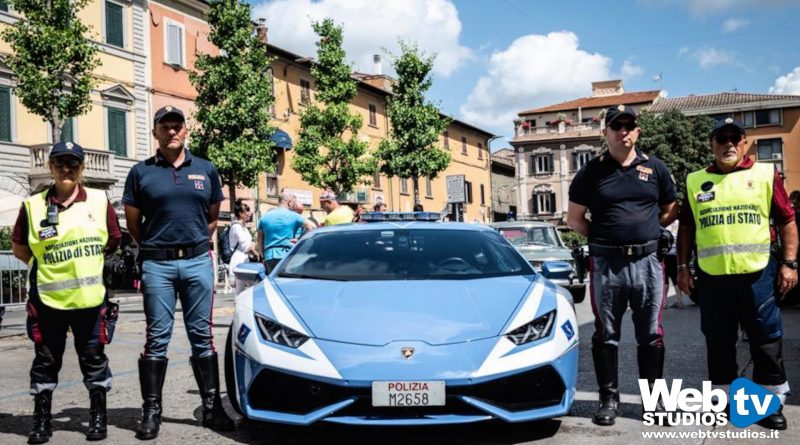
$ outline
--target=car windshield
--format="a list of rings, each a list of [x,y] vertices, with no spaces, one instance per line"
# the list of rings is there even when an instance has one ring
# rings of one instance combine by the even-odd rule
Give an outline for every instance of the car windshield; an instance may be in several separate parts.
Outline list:
[[[311,279],[355,281],[384,280],[457,280],[533,274],[531,267],[508,242],[495,232],[483,231],[417,229],[401,229],[365,230],[355,230],[318,233],[301,240],[282,264],[277,276]]]
[[[504,227],[496,229],[501,233],[503,237],[516,246],[531,244],[543,245],[561,247],[555,228],[546,226],[538,227],[526,227]]]

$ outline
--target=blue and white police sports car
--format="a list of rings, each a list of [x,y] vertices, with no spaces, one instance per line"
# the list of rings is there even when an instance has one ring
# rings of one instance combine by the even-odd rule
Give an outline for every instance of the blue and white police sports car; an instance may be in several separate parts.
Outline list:
[[[302,425],[321,421],[345,424],[388,425],[454,424],[499,419],[514,423],[566,415],[574,400],[578,361],[578,327],[570,294],[546,280],[499,233],[485,226],[452,223],[386,222],[325,227],[306,234],[268,278],[238,295],[226,352],[226,378],[229,397],[235,409],[248,419]]]

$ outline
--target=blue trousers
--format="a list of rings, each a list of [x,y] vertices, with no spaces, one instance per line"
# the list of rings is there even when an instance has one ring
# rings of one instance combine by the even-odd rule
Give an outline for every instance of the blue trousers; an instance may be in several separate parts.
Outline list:
[[[176,301],[180,299],[184,322],[194,357],[201,357],[210,355],[215,351],[211,329],[214,290],[212,261],[209,255],[200,255],[193,258],[161,261],[155,260],[144,260],[142,282],[144,297],[144,307],[147,323],[147,336],[143,356],[154,357],[164,357],[172,334]]]

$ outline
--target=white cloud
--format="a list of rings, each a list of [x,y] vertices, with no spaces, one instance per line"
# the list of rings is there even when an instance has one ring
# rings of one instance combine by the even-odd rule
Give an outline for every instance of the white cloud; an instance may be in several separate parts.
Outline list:
[[[747,19],[742,19],[733,18],[726,20],[723,24],[722,28],[723,32],[732,32],[744,27],[748,25],[751,22]]]
[[[791,72],[776,79],[773,85],[769,90],[769,93],[780,94],[789,94],[800,95],[800,65]]]
[[[641,76],[644,72],[644,69],[640,66],[634,64],[631,57],[623,62],[621,70],[620,77],[624,80],[626,80]]]
[[[679,57],[689,52],[689,48],[687,47],[683,47],[681,48],[680,48],[677,54]]]
[[[488,73],[479,80],[465,102],[460,108],[460,114],[467,121],[485,128],[491,128],[501,133],[510,133],[513,119],[519,111],[590,95],[591,91],[591,82],[613,78],[611,59],[598,53],[590,53],[579,48],[578,36],[571,32],[551,32],[546,35],[526,35],[515,40],[508,48],[493,53],[489,62]]]
[[[716,48],[706,48],[695,51],[692,56],[697,60],[701,69],[708,70],[721,65],[737,66],[738,64],[733,54],[727,51],[715,49]]]
[[[329,18],[344,27],[344,46],[348,60],[355,62],[355,70],[371,73],[373,65],[372,57],[375,53],[384,56],[383,48],[388,49],[392,54],[399,55],[398,38],[419,43],[420,48],[430,55],[437,54],[433,72],[446,78],[473,57],[472,50],[458,42],[463,28],[456,7],[451,0],[411,0],[378,2],[373,0],[272,0],[253,6],[253,19],[266,18],[269,31],[269,40],[277,46],[304,56],[315,57],[317,37],[311,27],[311,22]],[[392,73],[391,62],[384,57],[383,73]]]

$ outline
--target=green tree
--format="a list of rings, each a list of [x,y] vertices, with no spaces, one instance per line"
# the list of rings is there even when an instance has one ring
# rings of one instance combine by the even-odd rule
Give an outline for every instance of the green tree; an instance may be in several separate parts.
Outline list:
[[[676,181],[679,200],[685,197],[686,177],[689,173],[706,167],[715,159],[709,147],[709,135],[713,127],[713,120],[706,116],[686,116],[676,109],[664,113],[656,114],[645,111],[641,113],[638,119],[641,129],[641,134],[637,143],[648,153],[652,154],[664,161]]]
[[[301,127],[293,161],[293,168],[300,173],[303,180],[316,187],[329,188],[336,193],[351,191],[356,184],[370,182],[364,178],[376,171],[376,160],[368,153],[368,145],[358,139],[358,132],[362,125],[361,115],[349,112],[350,103],[357,93],[357,81],[351,77],[351,69],[345,62],[345,52],[342,47],[343,37],[342,27],[335,25],[330,18],[312,24],[315,33],[321,38],[317,41],[317,60],[312,66],[312,75],[315,81],[316,101],[325,107],[310,102],[300,114]]]
[[[16,95],[28,110],[50,124],[54,141],[60,140],[62,126],[68,118],[86,113],[91,107],[90,92],[97,82],[91,73],[100,63],[96,47],[87,37],[91,30],[77,18],[77,12],[84,8],[90,0],[9,0],[8,2],[20,16],[16,24],[3,31],[2,38],[10,44],[13,53],[7,56],[5,61],[17,78]]]
[[[229,199],[232,204],[236,198],[235,190],[238,183],[251,188],[257,184],[259,174],[273,170],[276,164],[273,143],[270,139],[276,130],[270,125],[271,117],[270,107],[274,102],[271,71],[271,60],[268,56],[266,44],[260,42],[251,25],[251,6],[238,0],[211,0],[208,18],[210,29],[210,40],[220,51],[219,55],[201,54],[195,64],[197,71],[190,73],[190,79],[199,94],[195,102],[197,110],[194,116],[197,125],[192,134],[192,152],[213,162],[229,190]]]
[[[432,85],[430,74],[434,61],[434,57],[427,57],[419,51],[418,47],[400,41],[402,54],[394,60],[394,67],[399,79],[393,89],[393,94],[389,99],[387,113],[391,123],[390,138],[381,142],[377,154],[381,163],[380,171],[386,175],[412,179],[415,204],[420,202],[418,181],[420,177],[434,178],[449,165],[451,158],[449,153],[438,146],[438,138],[447,127],[450,121],[442,116],[437,106],[425,100],[425,93]]]

